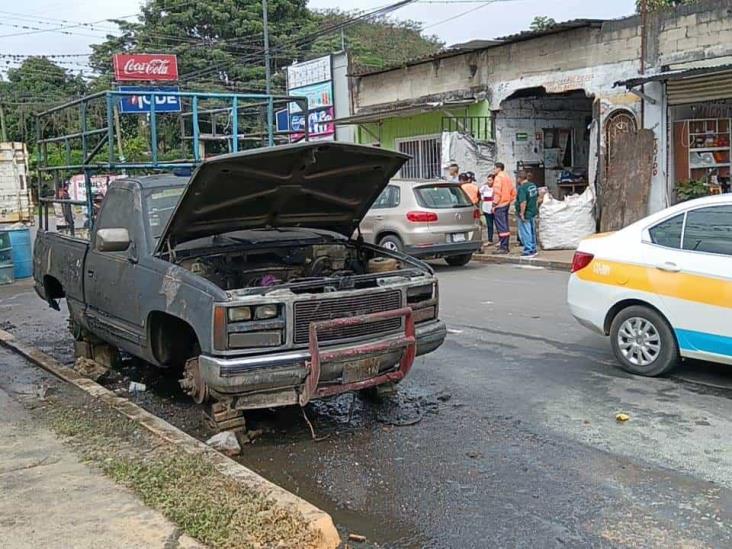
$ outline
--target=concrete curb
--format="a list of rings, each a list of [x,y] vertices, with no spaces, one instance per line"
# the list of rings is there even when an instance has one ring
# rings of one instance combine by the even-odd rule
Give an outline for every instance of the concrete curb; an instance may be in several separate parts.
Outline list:
[[[176,445],[188,453],[202,455],[222,474],[234,479],[253,491],[276,502],[280,506],[302,515],[307,523],[313,531],[320,533],[321,540],[318,547],[324,549],[333,549],[339,546],[341,540],[330,515],[306,501],[261,476],[158,417],[69,368],[34,347],[21,342],[7,332],[0,330],[0,344],[22,356],[60,379],[77,387],[94,398],[101,400],[123,415],[169,443]]]
[[[571,272],[571,263],[559,261],[555,261],[538,258],[529,259],[518,256],[505,255],[475,254],[472,259],[477,262],[499,264],[513,264],[527,266],[543,267],[548,269]]]

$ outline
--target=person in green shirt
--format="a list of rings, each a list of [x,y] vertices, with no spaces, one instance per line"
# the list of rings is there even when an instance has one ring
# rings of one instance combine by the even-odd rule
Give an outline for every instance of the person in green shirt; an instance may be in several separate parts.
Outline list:
[[[517,198],[515,204],[519,234],[523,248],[522,257],[534,258],[537,254],[536,221],[536,217],[538,213],[538,188],[536,184],[532,182],[533,175],[531,170],[521,170],[519,173],[519,185],[517,191]]]

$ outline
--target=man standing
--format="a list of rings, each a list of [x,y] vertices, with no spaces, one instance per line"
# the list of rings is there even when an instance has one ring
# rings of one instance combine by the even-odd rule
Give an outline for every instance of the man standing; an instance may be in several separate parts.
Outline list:
[[[487,229],[487,238],[489,243],[493,245],[494,227],[493,200],[493,194],[494,174],[489,174],[486,179],[485,183],[479,189],[482,205],[482,211],[485,218]]]
[[[459,175],[459,179],[460,185],[462,189],[466,194],[469,198],[471,202],[474,206],[477,206],[479,201],[479,191],[477,186],[471,176],[471,172],[467,172]]]
[[[521,171],[520,176],[520,184],[517,192],[516,211],[520,238],[523,244],[523,257],[534,258],[537,254],[536,229],[535,221],[538,211],[538,187],[532,181],[533,175],[530,170]]]
[[[516,188],[511,178],[505,171],[505,165],[498,161],[495,165],[493,191],[494,215],[495,225],[497,230],[500,243],[499,248],[496,253],[503,254],[509,254],[510,229],[509,224],[509,209],[516,199]]]
[[[459,172],[459,167],[457,163],[451,162],[447,168],[447,173],[446,180],[449,182],[458,182]]]

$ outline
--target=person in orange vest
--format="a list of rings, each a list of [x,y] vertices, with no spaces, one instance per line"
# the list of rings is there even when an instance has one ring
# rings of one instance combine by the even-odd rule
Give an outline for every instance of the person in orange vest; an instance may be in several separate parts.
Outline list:
[[[462,190],[466,193],[470,200],[473,205],[477,205],[479,201],[479,190],[477,186],[471,177],[471,172],[468,172],[459,174],[459,180]]]
[[[509,209],[516,199],[517,190],[514,183],[510,176],[505,172],[505,165],[500,162],[496,162],[494,171],[493,200],[494,207],[493,209],[495,225],[498,233],[499,241],[499,248],[496,253],[503,254],[509,253],[510,228],[509,225]]]

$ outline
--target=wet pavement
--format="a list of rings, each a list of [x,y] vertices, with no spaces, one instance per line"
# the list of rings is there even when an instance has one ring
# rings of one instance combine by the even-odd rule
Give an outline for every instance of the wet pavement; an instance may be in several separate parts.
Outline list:
[[[732,367],[690,362],[668,379],[648,379],[631,376],[615,368],[607,341],[584,330],[571,319],[564,304],[567,274],[505,265],[471,265],[463,269],[439,267],[443,316],[451,332],[443,348],[419,360],[395,397],[380,401],[349,395],[310,404],[306,410],[318,440],[314,442],[299,407],[250,415],[249,426],[264,432],[245,449],[242,462],[331,513],[342,532],[367,535],[369,545],[385,547],[590,546],[730,547],[732,538]],[[0,317],[8,330],[68,363],[72,359],[63,316],[50,310],[20,287],[11,292],[0,287]],[[120,370],[102,381],[123,392],[130,379],[147,383],[149,390],[135,397],[146,407],[202,438],[206,434],[198,412],[178,391],[175,381],[127,360]],[[615,414],[622,411],[632,418],[625,424],[616,423]]]

